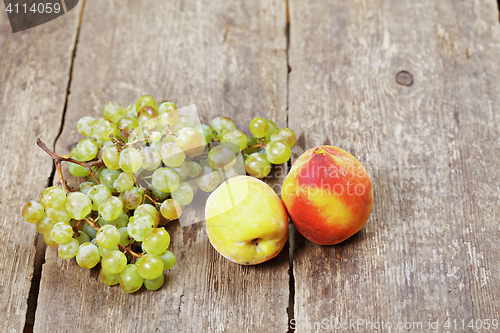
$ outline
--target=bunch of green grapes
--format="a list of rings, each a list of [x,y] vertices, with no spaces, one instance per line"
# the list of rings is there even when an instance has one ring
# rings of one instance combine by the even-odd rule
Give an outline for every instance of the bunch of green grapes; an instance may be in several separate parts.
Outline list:
[[[140,289],[143,283],[148,290],[157,290],[164,282],[163,272],[172,268],[176,262],[175,255],[167,249],[170,243],[170,235],[162,226],[169,221],[178,219],[199,191],[210,193],[226,179],[246,172],[253,177],[264,178],[270,173],[271,164],[281,164],[289,160],[296,136],[289,128],[278,128],[273,121],[257,117],[250,122],[250,136],[236,128],[234,121],[226,117],[215,117],[209,125],[199,124],[196,119],[180,112],[176,105],[167,101],[158,104],[152,96],[145,95],[126,108],[115,102],[106,103],[101,117],[81,117],[76,128],[85,137],[71,150],[68,170],[73,176],[86,178],[76,191],[69,189],[63,179],[58,185],[43,190],[38,201],[30,201],[22,208],[22,216],[27,222],[34,223],[48,245],[57,248],[59,256],[64,259],[76,258],[76,262],[83,268],[90,269],[101,263],[101,280],[108,286],[119,284],[125,292],[131,293]]]

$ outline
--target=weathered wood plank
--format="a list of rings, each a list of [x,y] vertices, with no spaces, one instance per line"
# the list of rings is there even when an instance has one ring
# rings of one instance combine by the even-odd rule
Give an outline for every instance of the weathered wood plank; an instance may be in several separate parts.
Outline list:
[[[2,12],[0,16],[0,82],[0,90],[2,94],[0,101],[0,142],[2,142],[2,156],[0,160],[0,238],[2,242],[0,256],[4,258],[0,264],[0,312],[2,316],[0,323],[0,332],[22,332],[25,325],[28,297],[32,280],[36,250],[35,246],[37,233],[34,225],[27,224],[20,215],[23,205],[30,200],[36,200],[41,190],[45,187],[52,170],[52,160],[36,146],[36,137],[43,137],[47,144],[53,145],[60,128],[66,97],[73,48],[77,29],[78,15],[73,12],[43,25],[26,31],[13,34],[6,13]]]
[[[257,115],[273,118],[280,126],[285,126],[287,68],[286,64],[285,5],[284,1],[221,4],[205,1],[187,1],[177,2],[98,1],[86,3],[77,50],[64,130],[57,144],[57,152],[66,153],[82,138],[75,129],[78,119],[84,115],[99,115],[108,99],[128,104],[144,93],[174,101],[179,105],[195,104],[205,124],[215,116],[224,115],[232,117],[240,127],[246,129],[251,118]],[[92,331],[160,331],[213,332],[260,331],[262,326],[271,331],[286,331],[288,298],[288,253],[284,250],[281,255],[268,263],[254,267],[243,267],[227,261],[211,248],[202,223],[183,228],[174,224],[167,226],[172,238],[172,251],[178,256],[178,264],[167,274],[168,282],[157,292],[144,291],[131,295],[123,293],[119,287],[107,287],[101,283],[97,269],[86,271],[78,267],[74,261],[60,260],[54,250],[48,249],[44,266],[34,332],[59,331],[85,332]]]
[[[316,2],[291,0],[290,80],[289,127],[297,131],[299,139],[294,151],[295,159],[307,148],[326,143],[341,147],[354,154],[365,166],[372,177],[375,195],[373,213],[365,228],[351,239],[337,246],[316,246],[298,235],[294,252],[295,312],[297,332],[304,332],[307,324],[324,319],[345,322],[360,320],[375,322],[421,322],[426,331],[429,322],[439,320],[439,332],[447,318],[461,320],[496,318],[500,316],[500,257],[498,219],[500,215],[498,186],[500,99],[500,30],[497,4],[493,1],[416,1],[397,0]],[[395,77],[400,70],[407,70],[413,75],[414,83],[410,86],[397,85]],[[361,325],[360,331],[374,331]]]

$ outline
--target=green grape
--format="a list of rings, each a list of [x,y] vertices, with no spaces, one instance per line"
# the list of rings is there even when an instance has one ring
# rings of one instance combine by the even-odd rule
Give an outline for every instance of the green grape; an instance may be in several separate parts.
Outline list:
[[[155,131],[150,134],[151,141],[156,142],[160,141],[162,138],[162,134],[159,132]]]
[[[118,229],[120,233],[120,239],[119,243],[125,246],[127,246],[130,244],[130,240],[128,232],[128,228],[126,227],[122,227]]]
[[[293,147],[296,141],[296,137],[294,132],[290,129],[288,128],[278,128],[271,136],[271,142],[276,141],[281,141],[287,144],[290,148]]]
[[[199,189],[205,192],[212,192],[218,185],[220,180],[218,174],[211,169],[213,168],[205,166],[204,168],[203,166],[200,176],[196,179]]]
[[[291,149],[287,144],[280,141],[272,141],[267,144],[265,150],[268,161],[274,164],[280,164],[284,163],[290,159],[291,155]]]
[[[251,120],[251,121],[249,125],[250,131],[256,138],[260,138],[264,137],[268,134],[270,130],[270,126],[269,122],[265,119],[260,117],[256,117]]]
[[[120,274],[120,285],[123,291],[127,293],[134,293],[140,289],[144,281],[144,279],[138,274],[136,266],[132,264],[128,264],[124,270]]]
[[[161,204],[160,211],[162,216],[167,219],[173,220],[177,219],[181,216],[182,212],[182,208],[178,202],[172,199],[167,199]]]
[[[44,215],[41,219],[37,221],[35,225],[37,230],[40,234],[44,234],[44,233],[48,228],[53,226],[56,222],[52,221],[48,216]]]
[[[104,147],[102,155],[102,159],[106,167],[111,170],[118,170],[120,167],[119,160],[120,162],[120,152],[116,146],[109,146],[105,148]]]
[[[173,126],[178,121],[179,117],[177,106],[175,106],[175,104],[169,102],[165,102],[160,105],[158,112],[160,119],[160,123],[164,126]]]
[[[163,102],[160,106],[158,110],[158,114],[160,114],[169,113],[178,109],[176,105],[174,103],[170,102],[166,101],[168,102]]]
[[[122,172],[119,170],[113,170],[106,168],[100,173],[99,178],[99,180],[101,184],[106,186],[107,187],[112,191],[114,190],[114,183],[119,176]]]
[[[217,117],[212,120],[210,124],[210,129],[214,132],[213,136],[216,140],[220,140],[221,137],[223,133],[227,130],[232,129],[236,129],[236,126],[233,120],[227,117]]]
[[[35,223],[40,220],[44,217],[45,213],[44,209],[42,205],[36,201],[32,200],[25,204],[22,210],[22,216],[27,222],[31,223]]]
[[[96,117],[93,127],[93,135],[96,139],[105,141],[109,141],[111,139],[110,135],[118,136],[118,129],[116,125],[116,124],[104,117],[98,117],[97,119]]]
[[[95,158],[97,155],[99,148],[99,146],[97,142],[89,138],[81,140],[76,147],[76,151],[77,157],[83,161],[89,161]]]
[[[169,193],[165,193],[157,190],[153,188],[151,189],[150,189],[152,196],[159,201],[162,201],[166,199],[169,195]]]
[[[111,274],[107,272],[103,269],[101,269],[100,274],[101,279],[103,283],[109,286],[111,286],[119,284],[120,280],[120,274]]]
[[[229,168],[233,166],[236,160],[236,157],[233,151],[229,148],[221,145],[222,146],[217,146],[211,149],[208,155],[208,160],[211,166],[216,169],[225,168]]]
[[[108,224],[114,225],[118,228],[126,227],[128,224],[129,217],[128,217],[127,213],[124,212],[120,214],[118,218],[114,220],[109,222]]]
[[[40,203],[44,206],[50,208],[57,208],[64,207],[64,206],[66,199],[66,194],[64,190],[56,186],[52,186],[43,190],[40,195]]]
[[[98,209],[99,213],[103,218],[104,220],[108,221],[112,221],[118,218],[123,212],[123,202],[119,198],[114,196],[111,196],[106,199],[100,204]]]
[[[159,255],[165,251],[168,247],[170,243],[170,236],[168,232],[163,228],[156,228],[148,232],[148,233],[144,239],[143,244],[145,251],[151,254]]]
[[[102,258],[101,263],[103,269],[107,272],[114,274],[118,274],[124,270],[127,265],[127,259],[125,255],[121,251],[117,250],[107,252]]]
[[[97,231],[96,240],[97,244],[104,249],[110,249],[117,246],[119,242],[120,238],[120,233],[116,227],[108,224],[102,227]]]
[[[151,182],[152,186],[159,191],[167,193],[170,193],[175,190],[178,186],[180,182],[179,176],[174,171],[167,168],[161,168],[154,171]]]
[[[162,160],[160,154],[157,149],[149,147],[146,147],[141,150],[142,161],[142,165],[144,169],[152,171],[152,170],[156,170],[160,164]]]
[[[189,205],[192,201],[194,196],[193,189],[187,182],[183,182],[181,183],[180,183],[177,189],[171,193],[172,199],[176,200],[181,206],[185,206]]]
[[[142,204],[135,209],[134,214],[134,215],[138,215],[144,213],[149,215],[153,218],[155,227],[159,224],[160,218],[160,214],[156,208],[153,205],[149,204]]]
[[[86,223],[84,223],[82,229],[89,237],[90,239],[94,239],[96,237],[97,231],[97,230],[88,224]]]
[[[145,106],[139,110],[138,115],[138,121],[139,125],[145,126],[147,129],[152,130],[157,126],[159,120],[158,117],[157,111],[153,108],[148,106]]]
[[[135,103],[128,105],[126,112],[126,116],[132,117],[133,118],[137,118],[137,112],[135,108],[136,104]]]
[[[188,168],[187,163],[185,160],[179,167],[173,168],[171,169],[176,172],[179,177],[180,181],[184,180],[188,175]]]
[[[266,156],[258,153],[253,153],[246,159],[245,164],[245,168],[247,173],[251,176],[258,178],[264,178],[270,173],[271,169],[271,163],[267,160]]]
[[[60,222],[67,223],[71,220],[71,217],[67,211],[65,207],[56,208],[56,209],[47,207],[46,209],[46,213],[50,219],[56,222]]]
[[[198,177],[201,172],[201,165],[196,162],[192,161],[188,161],[187,163],[186,161],[187,166],[187,170],[188,176],[194,179],[194,178]]]
[[[191,157],[198,156],[204,149],[206,144],[202,135],[192,128],[186,127],[178,131],[175,141],[175,144],[184,151],[187,156]]]
[[[91,243],[86,242],[80,245],[76,256],[76,260],[79,266],[86,269],[91,269],[99,263],[100,259],[100,255],[97,246]]]
[[[151,280],[155,279],[163,273],[163,261],[155,255],[149,253],[144,255],[136,261],[135,265],[137,269],[138,274],[145,279]]]
[[[142,164],[142,157],[140,151],[136,149],[132,148],[125,148],[120,154],[120,158],[119,163],[120,167],[124,172],[133,173],[137,172],[141,168]]]
[[[224,132],[221,138],[221,144],[226,146],[230,148],[235,153],[239,153],[239,152],[247,147],[247,138],[245,134],[241,131],[237,129],[231,129]]]
[[[93,127],[95,120],[94,118],[87,116],[80,118],[77,125],[77,129],[79,133],[83,135],[83,136],[90,137],[93,135]]]
[[[78,177],[85,177],[89,175],[89,172],[86,167],[84,167],[75,163],[69,162],[67,165],[68,170],[73,176]],[[77,155],[76,147],[70,151],[70,157],[78,161],[82,161],[81,160]]]
[[[247,146],[244,150],[245,155],[249,155],[253,153],[258,151],[260,148],[258,147],[251,147],[253,146],[257,145],[257,142],[255,137],[251,136],[247,136]],[[248,148],[249,147],[250,147],[252,148]]]
[[[133,188],[135,184],[135,178],[132,174],[124,172],[122,172],[114,182],[113,185],[114,189],[118,192],[121,193],[125,191],[129,190]]]
[[[78,236],[74,239],[77,240],[79,244],[82,244],[86,242],[90,242],[90,237],[83,231],[79,231],[77,232]],[[95,229],[94,230],[95,232]]]
[[[132,188],[123,192],[120,196],[123,202],[123,206],[127,209],[132,210],[136,208],[141,204],[143,197],[143,196],[139,191],[137,187],[132,187]]]
[[[97,157],[100,159],[102,159],[103,153],[106,148],[110,147],[114,147],[115,145],[115,143],[111,141],[104,141],[98,140],[97,142],[99,146],[99,151]]]
[[[139,126],[138,120],[137,119],[137,115],[134,117],[130,116],[126,116],[120,119],[118,123],[118,128],[120,131],[121,136],[128,139],[131,135]]]
[[[163,253],[157,256],[163,261],[164,266],[164,270],[168,270],[172,268],[175,264],[176,262],[176,258],[174,254],[170,251],[169,252],[168,250]]]
[[[72,238],[70,241],[65,244],[59,244],[58,248],[58,252],[59,256],[63,259],[70,259],[76,256],[79,248],[79,244],[78,240]]]
[[[205,143],[210,143],[213,137],[213,133],[209,126],[208,126],[204,124],[199,124],[193,127],[198,133],[200,133],[205,140]]]
[[[164,276],[162,273],[161,275],[157,277],[158,278],[152,280],[144,279],[144,285],[148,290],[155,291],[157,290],[163,285],[164,281]]]
[[[137,241],[142,242],[148,232],[154,228],[155,224],[153,218],[148,214],[143,213],[130,217],[128,226],[127,227],[129,236],[133,238]]]
[[[46,244],[52,247],[58,247],[59,245],[56,241],[52,239],[51,234],[54,224],[46,229],[43,235],[44,240]]]
[[[82,193],[78,192],[73,192],[68,194],[65,205],[67,211],[72,218],[76,220],[81,220],[91,213],[92,209],[92,202],[88,196]]]
[[[150,95],[144,95],[140,97],[139,97],[137,101],[136,100],[135,108],[138,112],[144,107],[146,106],[151,107],[157,112],[158,110],[158,106],[156,100]]]
[[[161,149],[161,154],[163,162],[166,166],[171,167],[177,167],[181,165],[184,161],[186,157],[186,156],[183,150],[174,143],[164,143]]]
[[[107,103],[106,103],[103,110],[103,116],[115,123],[116,123],[125,115],[126,111],[126,110],[123,106],[118,103],[112,101]]]
[[[185,126],[186,127],[193,128],[194,126],[194,120],[188,115],[180,115],[178,121],[182,122]]]
[[[50,235],[53,240],[59,244],[65,244],[69,242],[72,238],[73,234],[73,229],[70,225],[63,222],[57,222],[51,229],[51,233]]]
[[[268,133],[265,137],[265,142],[269,142],[271,141],[271,137],[273,133],[274,133],[277,128],[277,126],[272,120],[268,119],[266,119],[270,126],[270,129]]]
[[[164,143],[175,143],[175,137],[176,139],[175,135],[171,134],[169,134],[161,141]]]
[[[84,182],[79,185],[80,192],[86,195],[90,192],[91,188],[96,184],[94,184],[90,182]]]
[[[93,210],[97,211],[99,207],[100,204],[106,199],[112,195],[111,191],[107,186],[100,184],[102,185],[94,185],[91,189],[88,194],[88,196],[92,201],[93,202],[92,206],[92,210]]]

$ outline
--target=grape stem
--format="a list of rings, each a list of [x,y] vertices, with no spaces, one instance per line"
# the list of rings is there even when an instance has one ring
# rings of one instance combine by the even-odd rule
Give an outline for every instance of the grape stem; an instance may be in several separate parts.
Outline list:
[[[145,194],[143,196],[143,205],[146,199],[147,198],[157,205],[159,205],[159,203],[151,198],[149,195]]]
[[[257,144],[255,145],[249,146],[243,149],[243,151],[247,149],[253,148],[257,148],[262,147],[263,149],[266,145],[263,143],[259,144]]]
[[[100,165],[103,163],[101,159],[89,162],[85,162],[79,161],[67,156],[59,155],[53,152],[37,137],[37,145],[54,159],[54,163],[57,169],[59,178],[60,180],[58,184],[60,183],[66,192],[71,192],[70,191],[66,182],[64,179],[61,166],[62,161],[74,163],[84,167],[88,170],[89,174],[93,177],[97,184],[100,184],[92,169],[92,167]]]

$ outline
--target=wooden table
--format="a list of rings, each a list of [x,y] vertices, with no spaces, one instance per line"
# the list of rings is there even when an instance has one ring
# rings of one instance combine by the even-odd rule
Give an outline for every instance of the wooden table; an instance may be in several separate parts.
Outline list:
[[[0,139],[1,145],[0,246],[0,332],[74,332],[254,332],[321,331],[318,323],[354,323],[359,331],[371,331],[370,326],[390,322],[394,330],[399,322],[411,331],[428,331],[430,323],[438,322],[440,332],[478,331],[466,326],[500,318],[500,182],[498,175],[500,160],[500,28],[498,6],[494,0],[458,1],[454,0],[242,1],[223,4],[217,1],[86,1],[59,19],[30,30],[12,34],[5,12],[0,15]],[[82,270],[72,261],[60,260],[54,248],[45,248],[33,225],[25,224],[20,215],[21,207],[55,179],[51,160],[34,143],[38,136],[60,153],[66,153],[80,140],[75,124],[82,115],[98,115],[106,101],[115,100],[127,104],[146,92],[185,105],[195,103],[205,124],[218,115],[230,116],[245,130],[253,116],[263,116],[294,130],[298,138],[292,158],[317,145],[332,144],[351,152],[363,163],[372,178],[375,196],[374,210],[366,226],[352,238],[337,246],[316,246],[292,230],[289,244],[275,260],[253,267],[238,266],[224,259],[212,248],[200,223],[184,228],[174,224],[169,226],[178,262],[161,291],[124,294],[119,287],[106,287],[100,282],[98,269]],[[271,181],[279,184],[285,175],[276,173]],[[331,326],[324,331],[344,331]],[[450,318],[450,330],[443,327]]]

